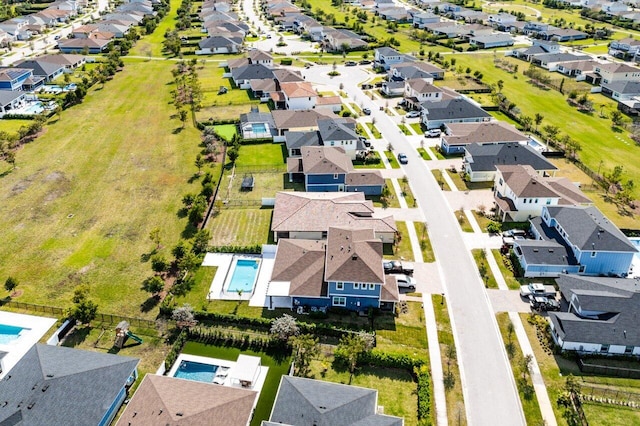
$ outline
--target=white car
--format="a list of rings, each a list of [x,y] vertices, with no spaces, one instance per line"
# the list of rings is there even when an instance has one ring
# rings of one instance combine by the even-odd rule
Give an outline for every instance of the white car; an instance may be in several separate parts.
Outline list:
[[[396,279],[398,286],[399,289],[407,289],[413,292],[416,288],[416,283],[415,279],[411,277],[404,274],[392,274]]]
[[[425,134],[426,137],[439,137],[441,134],[441,130],[439,129],[430,129],[432,130],[428,130]]]
[[[420,116],[420,112],[418,111],[410,111],[404,116],[407,118],[415,118]]]

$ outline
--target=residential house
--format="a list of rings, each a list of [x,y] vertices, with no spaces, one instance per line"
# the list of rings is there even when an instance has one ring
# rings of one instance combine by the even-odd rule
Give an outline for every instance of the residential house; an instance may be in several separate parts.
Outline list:
[[[273,81],[273,70],[261,64],[249,64],[231,69],[231,77],[234,83],[234,85],[241,89],[248,89],[251,87],[250,82],[253,80],[266,80]]]
[[[253,49],[248,52],[248,57],[251,64],[260,64],[265,66],[269,68],[273,68],[273,57],[268,53],[257,49]]]
[[[88,38],[78,39],[72,38],[74,39],[60,39],[57,43],[59,49],[62,53],[73,54],[78,54],[85,51],[90,54],[97,54],[105,52],[113,41],[111,39],[97,38]]]
[[[271,113],[267,112],[251,111],[253,112],[240,114],[240,131],[243,139],[271,138],[277,134],[277,130]]]
[[[289,157],[300,157],[302,154],[302,147],[319,147],[323,145],[319,132],[316,130],[312,131],[285,131],[284,134],[285,144]]]
[[[640,81],[640,69],[623,63],[606,63],[596,65],[594,72],[601,76],[601,84],[605,84],[624,81]]]
[[[346,153],[351,160],[354,160],[358,154],[366,149],[355,130],[356,126],[354,121],[336,117],[337,118],[319,118],[317,122],[319,134],[323,145],[329,147],[341,147]]]
[[[213,35],[215,36],[210,36],[202,40],[198,43],[199,49],[194,52],[198,55],[221,54],[238,53],[242,45],[243,40],[243,36],[237,36],[229,37],[231,36]]]
[[[278,83],[291,82],[299,82],[304,81],[304,79],[299,71],[294,71],[289,69],[283,68],[273,68],[273,74]]]
[[[381,195],[385,182],[379,170],[354,170],[351,160],[343,148],[327,146],[302,146],[300,150],[301,156],[287,158],[287,166],[290,182],[297,180],[304,180],[306,192],[361,192],[367,195]]]
[[[545,175],[554,173],[557,167],[546,159],[536,150],[530,146],[517,143],[494,144],[490,145],[482,145],[477,143],[473,143],[465,147],[465,154],[463,162],[463,166],[471,182],[489,182],[495,180],[496,170],[496,166],[501,165],[529,165],[539,174]]]
[[[33,76],[33,70],[28,68],[6,67],[0,67],[0,91],[8,90],[13,91],[30,90],[31,86],[35,85],[37,87],[41,86],[44,82],[44,77]]]
[[[404,55],[400,53],[394,49],[389,47],[382,47],[375,49],[373,67],[381,67],[385,69],[385,70],[389,70],[392,65],[401,63],[405,61]]]
[[[517,21],[517,17],[509,13],[502,12],[495,14],[489,14],[486,21],[488,25],[493,27],[499,30],[503,30],[509,26]]]
[[[460,11],[453,14],[455,20],[463,20],[467,23],[481,23],[488,19],[488,14],[483,12],[469,9],[465,9]]]
[[[380,91],[389,97],[399,96],[403,96],[405,91],[405,84],[404,80],[392,80],[383,82]]]
[[[3,115],[9,113],[16,109],[20,108],[25,105],[26,101],[26,92],[18,90],[14,91],[8,90],[0,90],[0,114]]]
[[[26,19],[19,17],[14,18],[0,22],[0,28],[13,38],[13,40],[30,40],[32,33],[25,27],[30,24]]]
[[[36,344],[26,353],[0,382],[0,394],[3,401],[0,405],[0,424],[49,425],[109,425],[127,396],[128,389],[136,379],[138,359],[91,351],[87,351],[58,346]]]
[[[325,27],[324,32],[324,47],[327,51],[334,52],[341,52],[353,50],[364,49],[368,48],[368,43],[363,40],[359,35],[349,30],[343,29],[336,29]]]
[[[309,82],[301,81],[303,82],[284,82],[280,84],[281,91],[283,95],[286,109],[295,110],[305,110],[312,109],[315,107],[318,94]]]
[[[400,417],[396,417],[380,414],[377,391],[360,387],[292,376],[282,376],[275,403],[272,410],[269,422],[263,422],[263,426],[274,426],[278,424],[298,425],[305,424],[312,424],[318,426],[347,426],[366,425],[403,426],[404,420]]]
[[[222,386],[190,380],[151,374],[147,374],[142,381],[117,422],[115,426],[173,424],[179,425],[184,424],[195,426],[247,426],[251,420],[258,393],[252,390],[228,386]]]
[[[111,13],[103,16],[103,20],[115,20],[119,21],[130,22],[134,25],[139,25],[143,21],[144,17],[142,14],[138,14],[134,12],[117,12]]]
[[[404,91],[403,95],[409,107],[419,110],[421,103],[428,101],[437,102],[443,100],[443,90],[433,85],[433,78],[420,78],[416,79],[404,80]]]
[[[637,250],[624,234],[595,207],[571,206],[548,206],[544,205],[541,216],[529,220],[535,240],[518,240],[514,242],[514,252],[526,277],[556,277],[562,274],[604,275],[626,277],[630,270],[632,262]]]
[[[274,241],[281,239],[302,239],[317,240],[326,239],[329,226],[357,228],[370,228],[374,230],[375,238],[385,243],[394,243],[397,230],[395,220],[391,214],[387,216],[378,215],[374,216],[375,210],[372,201],[366,199],[363,192],[296,192],[282,191],[277,193],[273,212],[271,230],[274,234]]]
[[[588,61],[570,62],[559,64],[556,71],[561,73],[570,77],[575,77],[577,81],[582,81],[586,80],[588,74],[592,74],[598,64],[598,62],[591,60],[586,60]]]
[[[640,41],[632,38],[625,38],[620,40],[615,40],[610,42],[608,51],[609,55],[625,60],[635,60],[637,55],[640,50]]]
[[[476,143],[481,145],[488,144],[520,143],[527,144],[530,138],[511,125],[505,122],[496,120],[495,121],[472,123],[450,123],[445,125],[445,132],[442,133],[440,149],[445,155],[460,154],[464,154],[465,148],[471,144]]]
[[[413,26],[416,28],[424,29],[426,24],[435,23],[440,22],[440,17],[437,15],[430,12],[421,12],[423,13],[414,14],[412,20]]]
[[[531,62],[532,63],[550,71],[557,71],[560,66],[567,63],[574,62],[581,62],[586,61],[591,59],[591,56],[585,55],[579,55],[568,53],[560,53],[539,54],[532,57]]]
[[[267,292],[267,296],[273,296],[277,288],[277,295],[287,294],[291,301],[291,305],[293,309],[308,307],[339,307],[354,311],[365,311],[370,308],[393,309],[399,299],[397,282],[393,276],[385,275],[382,262],[383,242],[376,237],[373,228],[359,228],[331,226],[326,229],[326,240],[318,239],[279,239],[272,275]]]
[[[474,36],[469,39],[470,45],[475,46],[481,49],[495,48],[498,47],[512,46],[514,43],[514,39],[508,34],[490,34],[488,35],[482,35]]]
[[[560,28],[551,27],[545,31],[539,33],[540,36],[547,40],[551,40],[561,42],[565,42],[577,40],[584,40],[590,36],[585,32],[569,28],[564,29]]]
[[[81,55],[65,54],[49,54],[37,57],[37,61],[52,63],[61,65],[65,68],[65,72],[70,72],[86,63],[86,57]]]
[[[316,99],[316,104],[315,109],[324,109],[331,112],[335,113],[339,113],[342,109],[343,106],[341,97],[336,95],[332,96],[325,96],[319,95]]]
[[[302,111],[298,110],[272,110],[271,113],[277,130],[280,136],[284,136],[286,131],[305,132],[318,130],[318,119],[327,118],[335,118],[335,114],[320,110],[306,110]]]
[[[34,76],[41,77],[48,83],[64,73],[65,68],[63,65],[45,61],[40,61],[38,57],[34,59],[21,61],[15,64],[18,68],[31,69]]]
[[[421,122],[429,129],[439,128],[443,125],[451,123],[476,122],[480,122],[491,121],[492,116],[476,104],[464,97],[460,96],[455,98],[450,98],[435,102],[428,101],[421,104]]]
[[[389,6],[391,7],[386,7],[382,9],[377,10],[375,13],[383,19],[387,21],[402,23],[409,21],[409,15],[407,10],[403,7],[399,7]]]
[[[549,41],[539,40],[533,39],[531,47],[516,49],[511,51],[506,54],[507,56],[511,56],[531,62],[536,56],[541,55],[547,54],[560,53],[560,46],[557,42],[553,41]]]
[[[605,2],[600,5],[600,11],[603,12],[609,16],[616,16],[622,13],[627,12],[631,10],[628,5],[623,2],[615,1],[610,2]]]
[[[640,96],[640,81],[621,81],[606,84],[605,83],[601,84],[601,93],[619,102],[633,100]]]
[[[432,78],[436,80],[444,78],[444,70],[428,62],[424,62],[404,62],[397,64],[392,64],[390,67],[388,77],[389,80],[403,80],[419,78]]]
[[[496,207],[496,215],[503,222],[523,222],[533,217],[541,216],[543,206],[568,205],[591,205],[592,201],[584,195],[578,186],[566,178],[545,177],[539,175],[531,166],[513,165],[497,165],[494,186],[494,200]]]
[[[585,354],[640,356],[640,334],[637,324],[637,319],[640,314],[640,291],[637,280],[569,275],[561,275],[556,281],[563,299],[568,303],[567,312],[549,312],[551,334],[556,344],[564,351],[574,351]]]

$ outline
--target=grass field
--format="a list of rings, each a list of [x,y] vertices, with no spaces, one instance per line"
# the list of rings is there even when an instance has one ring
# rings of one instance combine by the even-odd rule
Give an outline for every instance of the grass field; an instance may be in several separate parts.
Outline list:
[[[440,170],[434,169],[431,171],[437,181],[443,190],[447,191],[451,191],[451,189],[448,184],[444,179],[442,176],[442,171]]]
[[[395,246],[388,244],[385,245],[384,257],[392,259],[401,259],[409,261],[413,261],[414,257],[407,229],[407,223],[403,221],[396,221],[397,231],[399,235],[396,239],[400,242]]]
[[[504,258],[498,249],[494,249],[490,251],[494,257],[505,280],[509,289],[515,290],[519,289],[521,284],[529,281],[525,279],[520,280],[514,277],[514,274],[506,266]]]
[[[266,244],[270,239],[270,229],[272,209],[249,208],[245,209],[224,209],[214,217],[209,220],[206,227],[211,231],[212,237],[211,245],[217,245],[240,244],[242,245],[259,244]]]
[[[232,124],[228,124],[224,125],[219,125],[213,126],[217,134],[223,139],[228,142],[232,141],[233,137],[237,134],[237,129],[236,125]]]
[[[85,101],[46,126],[44,135],[17,152],[17,169],[0,179],[0,213],[5,219],[0,233],[3,243],[0,247],[0,277],[14,276],[20,281],[21,301],[68,307],[73,288],[80,283],[88,283],[101,312],[151,316],[140,312],[140,305],[149,296],[139,289],[140,283],[150,272],[150,266],[138,259],[154,247],[148,236],[153,227],[160,227],[162,244],[167,250],[175,244],[186,225],[186,219],[177,218],[182,193],[199,191],[199,181],[188,182],[196,171],[194,159],[199,150],[199,132],[188,124],[183,130],[179,121],[171,118],[175,111],[170,103],[171,77],[169,68],[163,62],[126,60],[126,68],[102,89],[89,91]],[[153,97],[139,96],[143,93],[154,93]]]
[[[396,158],[396,157],[392,151],[384,151],[384,153],[392,169],[396,169],[401,167],[400,166]]]
[[[497,289],[498,286],[492,271],[489,266],[487,261],[485,257],[483,257],[483,250],[481,249],[473,249],[472,254],[477,266],[479,272],[481,265],[484,265],[485,271],[486,271],[484,277],[480,274],[482,279],[485,284],[487,288]],[[485,250],[484,256],[489,255]]]
[[[32,120],[14,119],[2,119],[0,122],[0,132],[5,132],[9,135],[17,135],[20,128],[24,126],[29,126],[33,122]]]

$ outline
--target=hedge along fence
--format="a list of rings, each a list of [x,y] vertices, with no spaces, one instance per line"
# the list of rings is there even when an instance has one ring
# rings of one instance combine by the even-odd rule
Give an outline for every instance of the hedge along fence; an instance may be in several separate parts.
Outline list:
[[[263,138],[240,138],[238,142],[242,145],[253,145],[264,144],[269,143],[269,144],[273,143],[273,137],[267,137]]]
[[[291,350],[286,343],[266,334],[250,333],[244,333],[240,331],[232,330],[224,330],[201,327],[195,327],[188,330],[188,340],[207,344],[211,345],[236,347],[242,350],[253,350],[257,352],[267,352],[274,351],[285,352],[290,355]]]
[[[165,360],[165,370],[166,372],[170,371],[188,338],[188,334],[187,330],[182,330],[176,339],[169,352]]]
[[[197,124],[197,128],[200,130],[204,130],[205,127],[218,125],[233,124],[240,124],[240,120],[238,119],[212,119],[214,120],[202,121],[198,121]]]
[[[254,245],[241,246],[239,245],[231,245],[213,246],[208,248],[208,252],[219,253],[239,253],[256,254],[260,254],[262,250],[262,244],[256,244]]]

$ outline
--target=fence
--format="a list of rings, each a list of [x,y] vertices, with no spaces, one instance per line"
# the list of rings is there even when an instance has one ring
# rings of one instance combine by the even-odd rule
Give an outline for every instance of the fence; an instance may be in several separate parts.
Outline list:
[[[29,311],[45,313],[51,314],[57,316],[63,316],[65,311],[61,308],[34,304],[14,301],[12,300],[4,300],[0,302],[0,306],[6,306],[19,309],[23,309]]]
[[[108,314],[97,313],[94,321],[96,321],[113,324],[117,324],[122,321],[126,321],[132,326],[140,327],[150,329],[154,329],[158,327],[155,321],[138,318],[130,317]]]
[[[640,408],[640,394],[617,389],[606,388],[598,386],[589,385],[583,383],[581,386],[581,396],[583,400],[603,403],[607,404],[622,405],[632,407],[637,409]]]
[[[233,200],[228,200],[223,203],[226,208],[239,208],[258,207],[262,207],[262,199],[242,200],[235,200],[231,199]]]
[[[582,359],[578,359],[578,364],[581,371],[598,375],[601,375],[617,377],[632,378],[636,379],[640,378],[640,370],[636,369],[609,366],[585,363]]]

